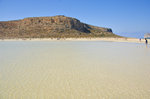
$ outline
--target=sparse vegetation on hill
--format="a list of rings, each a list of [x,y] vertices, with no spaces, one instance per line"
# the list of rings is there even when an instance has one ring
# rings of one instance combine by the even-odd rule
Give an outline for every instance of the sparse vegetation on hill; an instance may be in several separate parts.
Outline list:
[[[83,23],[78,20],[74,18],[62,16],[55,16],[53,17],[39,17],[27,18],[20,20],[10,21],[0,22],[0,38],[59,38],[68,38],[73,37],[71,38],[90,37],[120,37],[112,33],[112,31],[110,28],[106,28],[98,27],[90,25]]]

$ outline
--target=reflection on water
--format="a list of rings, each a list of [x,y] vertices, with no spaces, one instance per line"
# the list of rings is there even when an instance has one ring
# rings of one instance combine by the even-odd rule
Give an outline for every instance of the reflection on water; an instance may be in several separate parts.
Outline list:
[[[150,48],[145,48],[145,44],[127,43],[105,42],[94,42],[96,41],[88,42],[71,41],[69,42],[65,41],[37,42],[30,42],[25,41],[21,42],[14,41],[16,42],[0,42],[0,99],[146,99],[150,98],[150,61],[149,63],[150,55]]]

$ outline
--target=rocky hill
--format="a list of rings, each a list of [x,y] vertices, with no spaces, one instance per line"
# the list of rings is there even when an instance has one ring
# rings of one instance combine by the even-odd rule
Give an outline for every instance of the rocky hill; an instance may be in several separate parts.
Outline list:
[[[118,37],[117,35],[113,34],[111,29],[110,28],[106,28],[98,27],[86,24],[81,22],[77,19],[69,17],[61,16],[56,16],[52,17],[39,17],[27,18],[20,20],[10,21],[6,21],[0,22],[0,38],[38,38],[61,37]]]

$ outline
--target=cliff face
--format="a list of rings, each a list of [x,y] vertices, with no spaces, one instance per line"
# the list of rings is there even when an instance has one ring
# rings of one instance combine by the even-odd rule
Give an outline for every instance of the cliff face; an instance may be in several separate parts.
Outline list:
[[[113,34],[111,29],[107,28],[96,27],[94,26],[83,23],[78,20],[74,18],[62,16],[55,16],[53,17],[42,17],[26,18],[22,20],[10,21],[4,22],[0,22],[0,38],[36,38],[53,37],[105,37],[109,36],[109,37],[113,36],[113,37],[118,35]]]

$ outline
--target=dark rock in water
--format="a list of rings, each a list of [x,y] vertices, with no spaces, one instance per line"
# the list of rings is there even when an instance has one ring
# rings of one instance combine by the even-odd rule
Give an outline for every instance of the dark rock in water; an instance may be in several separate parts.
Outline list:
[[[27,18],[20,20],[10,21],[0,22],[0,38],[40,38],[57,37],[118,37],[117,35],[113,34],[111,29],[110,28],[106,28],[98,27],[86,24],[81,22],[77,19],[69,17],[61,16],[55,16],[53,17],[39,17]]]

